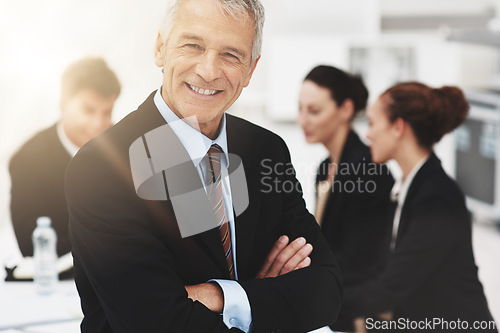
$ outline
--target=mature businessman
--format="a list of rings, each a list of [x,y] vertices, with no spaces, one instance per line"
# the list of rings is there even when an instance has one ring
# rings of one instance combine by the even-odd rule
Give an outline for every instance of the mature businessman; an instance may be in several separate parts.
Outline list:
[[[290,165],[289,152],[283,140],[276,135],[246,121],[225,113],[248,84],[260,57],[264,11],[258,0],[179,0],[171,5],[157,40],[155,51],[155,63],[163,69],[163,84],[137,109],[113,127],[83,147],[69,165],[66,177],[66,192],[70,216],[70,235],[73,246],[76,280],[85,316],[81,326],[83,332],[305,332],[332,323],[339,312],[341,297],[339,269],[312,216],[307,212],[295,175],[275,167],[270,173],[268,165]],[[217,222],[212,229],[186,236],[183,224],[200,225],[200,232],[212,220]],[[242,166],[247,182],[230,177]],[[197,199],[189,208],[178,203],[187,196]],[[272,192],[264,184],[264,176],[275,185]],[[206,216],[207,221],[192,221],[189,216]],[[248,207],[242,209],[238,203],[246,198]]]

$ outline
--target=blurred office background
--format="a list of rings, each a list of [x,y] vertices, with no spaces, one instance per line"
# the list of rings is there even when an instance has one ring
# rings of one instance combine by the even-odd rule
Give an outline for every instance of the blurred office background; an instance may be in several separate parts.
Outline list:
[[[436,148],[448,173],[458,179],[466,192],[475,218],[473,235],[476,259],[493,316],[500,322],[500,238],[495,221],[500,219],[500,0],[266,0],[262,0],[266,8],[263,54],[250,85],[229,112],[255,122],[280,134],[288,143],[309,210],[314,208],[314,170],[327,153],[321,145],[307,145],[301,131],[295,122],[298,111],[298,94],[303,77],[316,64],[329,64],[361,74],[370,89],[370,102],[396,81],[418,80],[433,86],[458,85],[467,91],[472,106],[470,118],[458,132],[446,137]],[[138,1],[134,0],[0,0],[0,265],[17,260],[19,254],[10,223],[9,204],[10,182],[7,169],[9,158],[22,143],[36,132],[53,124],[59,117],[60,78],[63,71],[73,61],[87,55],[102,55],[119,77],[123,88],[114,110],[113,119],[117,122],[136,107],[161,84],[161,70],[153,64],[153,49],[165,5],[163,0]],[[355,125],[362,136],[367,130],[366,121],[362,116]]]

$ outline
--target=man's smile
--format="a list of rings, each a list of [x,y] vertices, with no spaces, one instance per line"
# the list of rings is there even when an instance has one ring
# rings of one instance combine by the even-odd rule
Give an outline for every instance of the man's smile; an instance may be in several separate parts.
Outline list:
[[[203,95],[208,96],[215,95],[223,91],[221,90],[215,90],[205,89],[198,87],[195,86],[188,83],[185,84],[189,87],[188,88],[197,93]]]

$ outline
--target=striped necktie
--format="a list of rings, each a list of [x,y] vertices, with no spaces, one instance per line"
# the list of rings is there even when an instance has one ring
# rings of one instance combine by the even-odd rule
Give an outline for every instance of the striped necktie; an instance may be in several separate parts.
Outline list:
[[[230,278],[234,280],[235,278],[230,230],[222,193],[221,161],[222,149],[219,145],[213,144],[207,153],[208,159],[207,168],[208,166],[206,183],[207,187],[207,193],[209,202],[214,211],[214,215],[217,221],[218,221],[219,231],[228,267]]]

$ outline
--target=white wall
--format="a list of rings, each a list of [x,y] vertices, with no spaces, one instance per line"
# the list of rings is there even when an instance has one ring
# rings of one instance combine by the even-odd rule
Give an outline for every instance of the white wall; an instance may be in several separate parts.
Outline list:
[[[498,7],[500,4],[497,0],[475,0],[471,1],[463,0],[403,0],[380,0],[380,9],[382,14],[391,16],[404,15],[458,15],[483,13],[486,9]]]

